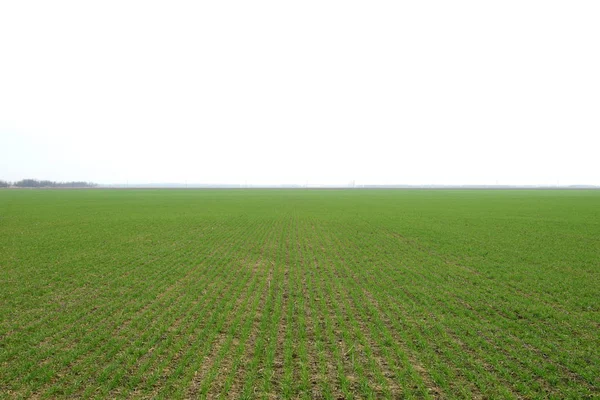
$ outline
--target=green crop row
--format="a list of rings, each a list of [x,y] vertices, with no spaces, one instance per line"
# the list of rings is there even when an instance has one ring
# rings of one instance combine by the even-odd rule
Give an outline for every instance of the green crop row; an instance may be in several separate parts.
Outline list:
[[[595,398],[600,394],[600,191],[265,190],[92,190],[0,190],[0,398],[322,398]]]

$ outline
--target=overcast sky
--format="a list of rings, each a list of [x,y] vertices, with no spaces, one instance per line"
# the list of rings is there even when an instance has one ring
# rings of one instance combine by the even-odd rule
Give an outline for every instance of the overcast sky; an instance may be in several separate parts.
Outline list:
[[[94,181],[99,183],[150,182],[240,183],[318,183],[495,184],[600,184],[600,2],[594,1],[281,1],[39,1],[1,1],[0,6],[0,179],[13,180],[27,178]]]

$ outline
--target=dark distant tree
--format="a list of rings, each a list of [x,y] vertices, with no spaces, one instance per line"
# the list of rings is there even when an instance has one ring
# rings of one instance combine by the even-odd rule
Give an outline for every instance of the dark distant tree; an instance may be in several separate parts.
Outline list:
[[[87,188],[96,187],[97,184],[89,182],[78,181],[68,182],[56,182],[48,180],[24,179],[14,183],[14,186],[18,187],[29,188],[50,188],[54,187],[63,188]]]
[[[0,180],[0,187],[9,187],[10,185],[10,183],[6,181]]]
[[[17,181],[14,185],[18,187],[32,188],[33,187],[39,187],[39,181],[32,179],[22,179],[24,180]]]
[[[56,187],[67,188],[67,187],[76,188],[88,188],[95,187],[98,185],[97,184],[89,182],[79,181],[74,181],[72,182],[65,182],[55,183]]]

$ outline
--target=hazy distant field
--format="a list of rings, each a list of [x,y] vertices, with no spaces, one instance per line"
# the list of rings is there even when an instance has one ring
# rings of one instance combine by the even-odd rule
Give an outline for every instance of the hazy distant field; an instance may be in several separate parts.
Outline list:
[[[353,398],[441,397],[445,398],[600,397],[600,192],[588,191],[199,190],[0,190],[0,397],[128,397]]]

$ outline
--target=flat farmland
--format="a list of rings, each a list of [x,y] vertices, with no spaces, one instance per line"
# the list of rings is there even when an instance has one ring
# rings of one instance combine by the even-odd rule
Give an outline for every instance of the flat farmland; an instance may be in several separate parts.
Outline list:
[[[296,190],[0,190],[0,397],[5,398],[362,398],[596,398],[600,396],[600,191]]]

